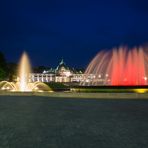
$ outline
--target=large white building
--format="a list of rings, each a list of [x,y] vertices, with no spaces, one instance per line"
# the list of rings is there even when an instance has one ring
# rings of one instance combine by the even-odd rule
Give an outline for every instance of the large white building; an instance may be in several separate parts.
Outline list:
[[[65,82],[63,83],[70,82],[76,82],[78,83],[82,81],[84,75],[82,71],[81,70],[77,71],[68,67],[63,60],[63,58],[59,64],[56,69],[50,69],[46,71],[45,70],[41,73],[31,73],[30,78],[31,82],[39,81],[40,82]]]

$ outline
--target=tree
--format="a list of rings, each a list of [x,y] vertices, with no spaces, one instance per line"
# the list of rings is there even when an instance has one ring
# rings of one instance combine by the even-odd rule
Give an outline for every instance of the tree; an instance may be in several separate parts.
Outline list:
[[[9,63],[7,64],[8,72],[8,77],[9,81],[14,81],[15,80],[17,76],[18,66],[16,63]]]
[[[33,72],[37,73],[41,73],[45,70],[49,70],[51,68],[43,66],[39,66],[34,68],[33,67]]]
[[[7,75],[8,77],[8,72],[6,60],[3,53],[1,51],[0,53],[0,80],[2,80],[6,79]]]
[[[6,77],[6,73],[1,67],[0,69],[0,81],[5,79]]]

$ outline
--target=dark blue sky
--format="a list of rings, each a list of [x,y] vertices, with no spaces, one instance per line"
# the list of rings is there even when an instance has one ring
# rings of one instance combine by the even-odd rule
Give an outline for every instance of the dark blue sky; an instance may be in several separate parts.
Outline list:
[[[58,64],[59,60],[63,57],[65,61],[69,66],[78,67],[86,67],[89,62],[100,49],[109,49],[116,46],[122,45],[135,46],[144,44],[148,42],[148,0],[75,0],[10,0],[5,0],[0,2],[0,49],[5,55],[8,61],[15,62],[19,60],[21,53],[25,50],[27,51],[31,59],[32,65],[42,65],[54,67]]]

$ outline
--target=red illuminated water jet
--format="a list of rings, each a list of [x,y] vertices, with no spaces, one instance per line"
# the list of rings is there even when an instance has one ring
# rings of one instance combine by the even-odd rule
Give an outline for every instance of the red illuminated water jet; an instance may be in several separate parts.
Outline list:
[[[140,47],[138,48],[129,49],[126,47],[121,47],[118,49],[115,48],[109,51],[102,51],[97,54],[90,63],[87,68],[82,82],[81,85],[104,85],[123,86],[127,86],[131,85],[132,86],[143,85],[147,85],[148,83],[148,50],[145,48]]]

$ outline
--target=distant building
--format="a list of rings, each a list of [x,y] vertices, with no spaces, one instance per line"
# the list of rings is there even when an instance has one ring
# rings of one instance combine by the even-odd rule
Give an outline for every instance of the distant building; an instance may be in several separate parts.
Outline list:
[[[62,82],[66,83],[71,82],[76,82],[78,83],[82,81],[83,77],[83,75],[84,75],[82,70],[78,70],[68,67],[65,63],[63,59],[62,59],[59,64],[55,69],[52,68],[48,70],[44,70],[42,73],[31,73],[31,74],[30,78],[32,82],[38,81],[41,82]]]

